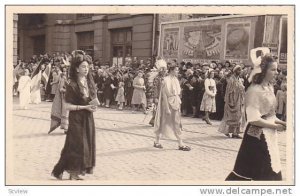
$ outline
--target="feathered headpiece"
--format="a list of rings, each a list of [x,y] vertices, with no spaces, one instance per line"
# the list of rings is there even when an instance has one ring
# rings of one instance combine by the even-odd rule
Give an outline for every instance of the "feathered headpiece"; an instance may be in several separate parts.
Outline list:
[[[166,68],[167,70],[167,64],[165,60],[163,59],[159,59],[161,60],[157,60],[155,64],[156,68],[159,70],[162,68]]]
[[[257,47],[259,48],[255,48],[250,51],[250,57],[253,64],[253,69],[250,74],[248,81],[251,82],[253,78],[253,76],[257,74],[262,72],[261,66],[260,66],[262,59],[262,57],[269,53],[270,53],[270,49],[266,47]],[[257,51],[261,51],[261,56],[258,56],[257,58],[256,53]]]

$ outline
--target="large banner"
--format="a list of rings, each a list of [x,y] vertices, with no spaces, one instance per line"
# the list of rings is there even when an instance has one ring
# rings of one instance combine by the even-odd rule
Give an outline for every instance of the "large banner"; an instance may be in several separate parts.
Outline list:
[[[221,35],[221,25],[203,25],[201,26],[188,26],[184,27],[184,36],[183,43],[182,58],[185,59],[214,59],[212,60],[220,59],[220,55]]]
[[[164,29],[163,36],[163,57],[166,58],[176,58],[178,57],[179,33],[179,28],[167,28],[169,29]]]
[[[225,39],[226,37],[225,46],[225,59],[248,59],[249,50],[250,32],[251,22],[246,22],[248,23],[227,23],[226,28],[226,34]]]
[[[283,18],[282,21],[281,38],[280,46],[279,63],[282,64],[287,64],[287,18]]]

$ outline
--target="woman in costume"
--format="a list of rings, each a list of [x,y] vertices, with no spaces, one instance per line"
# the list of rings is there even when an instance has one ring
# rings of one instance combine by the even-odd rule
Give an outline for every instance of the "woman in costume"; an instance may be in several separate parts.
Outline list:
[[[188,146],[184,145],[184,144],[181,138],[182,131],[181,116],[180,110],[181,106],[181,101],[180,97],[181,89],[179,82],[177,78],[178,74],[178,66],[169,66],[169,75],[164,78],[162,83],[155,119],[154,125],[156,138],[154,144],[154,148],[163,148],[159,141],[161,136],[165,136],[169,138],[173,138],[174,134],[178,142],[178,149],[184,151],[189,151],[192,149]]]
[[[66,109],[69,110],[69,125],[64,146],[62,150],[60,159],[53,169],[52,174],[56,179],[62,179],[63,172],[66,171],[70,174],[70,180],[83,180],[79,175],[83,175],[86,173],[91,174],[95,165],[95,127],[93,115],[97,108],[96,104],[95,106],[90,102],[97,99],[96,92],[96,87],[91,74],[89,67],[92,62],[91,58],[82,51],[73,51],[74,58],[72,60],[70,70],[70,82],[66,88],[65,99],[67,104]]]
[[[238,181],[245,180],[262,180],[266,181],[277,180],[282,180],[280,159],[278,146],[277,133],[278,131],[282,131],[286,129],[286,123],[276,118],[276,98],[274,94],[273,84],[272,83],[277,73],[277,62],[269,53],[269,48],[257,48],[251,50],[251,57],[254,67],[249,80],[253,82],[247,90],[245,97],[245,101],[246,117],[247,123],[244,136],[238,153],[233,171],[228,176],[225,180],[229,181],[238,180]],[[255,53],[260,50],[265,56],[257,58]]]

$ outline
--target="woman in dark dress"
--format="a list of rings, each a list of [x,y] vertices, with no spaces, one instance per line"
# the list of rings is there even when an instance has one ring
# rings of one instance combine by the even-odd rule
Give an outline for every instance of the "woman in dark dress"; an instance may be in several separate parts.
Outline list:
[[[108,108],[110,107],[111,100],[113,99],[113,95],[112,82],[113,82],[110,76],[107,72],[104,72],[103,75],[104,90],[103,94],[104,94],[105,103],[105,107]]]
[[[276,118],[276,100],[272,83],[277,72],[277,63],[273,57],[269,55],[265,55],[258,64],[257,60],[252,60],[254,63],[253,75],[252,84],[248,89],[245,96],[245,102],[247,126],[246,127],[242,143],[239,150],[233,171],[229,175],[226,179],[228,181],[257,180],[269,181],[274,180],[282,180],[280,159],[277,136],[277,131],[282,131],[286,129],[286,123]],[[262,50],[261,48],[251,50],[251,56],[256,56],[256,50]]]
[[[96,110],[97,106],[91,105],[88,103],[96,98],[96,88],[89,70],[89,65],[91,62],[91,58],[85,55],[83,51],[75,51],[74,57],[73,57],[70,69],[70,82],[66,87],[65,99],[66,103],[66,109],[69,110],[69,125],[64,146],[62,150],[60,159],[53,169],[52,174],[54,177],[61,180],[63,172],[66,171],[70,174],[70,180],[83,180],[78,176],[86,173],[91,174],[94,166],[95,166],[95,127],[93,114]]]
[[[217,109],[215,119],[218,120],[222,120],[224,113],[224,104],[225,106],[224,99],[226,90],[227,80],[222,71],[220,71],[219,74],[219,79],[216,85],[217,90],[216,99],[216,107]]]
[[[126,103],[125,103],[127,107],[131,107],[131,103],[133,92],[133,74],[129,72],[126,75],[125,73],[124,80],[125,85],[124,88]]]

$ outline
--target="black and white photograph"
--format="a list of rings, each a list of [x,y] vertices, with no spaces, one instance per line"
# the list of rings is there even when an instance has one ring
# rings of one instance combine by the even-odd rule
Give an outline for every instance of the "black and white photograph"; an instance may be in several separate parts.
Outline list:
[[[270,5],[251,6],[105,6],[5,5],[6,53],[6,78],[5,185],[295,185],[294,148],[295,144],[294,113],[294,15],[295,5],[274,6]]]

